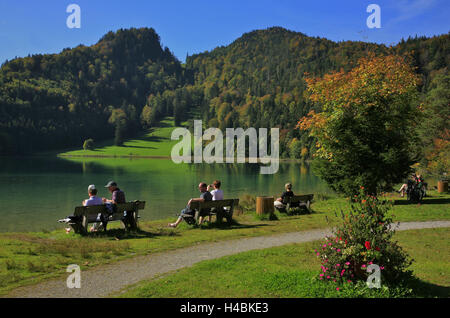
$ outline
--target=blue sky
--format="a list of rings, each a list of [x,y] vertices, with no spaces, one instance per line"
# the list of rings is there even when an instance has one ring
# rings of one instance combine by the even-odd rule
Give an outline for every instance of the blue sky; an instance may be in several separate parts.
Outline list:
[[[102,35],[111,30],[133,27],[153,27],[160,36],[164,46],[168,46],[180,60],[184,61],[186,55],[210,50],[221,45],[227,45],[246,32],[273,26],[280,26],[312,36],[325,37],[335,41],[356,40],[390,44],[395,44],[403,37],[422,35],[430,36],[450,32],[450,0],[444,0],[317,0],[309,1],[295,0],[220,0],[133,0],[124,1],[112,0],[19,0],[0,0],[0,64],[7,59],[40,53],[56,53],[67,47],[73,47],[79,44],[90,45],[96,43]],[[66,26],[67,6],[74,3],[81,7],[81,29],[70,29]],[[366,25],[366,19],[371,14],[366,12],[367,5],[374,3],[381,7],[381,29],[369,29]]]

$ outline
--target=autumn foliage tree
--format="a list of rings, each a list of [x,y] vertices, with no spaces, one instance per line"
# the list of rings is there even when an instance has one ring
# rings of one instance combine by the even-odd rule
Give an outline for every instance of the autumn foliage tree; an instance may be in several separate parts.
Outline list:
[[[348,72],[341,71],[328,74],[321,78],[307,78],[309,100],[315,103],[318,111],[313,110],[298,122],[298,127],[303,130],[308,130],[310,135],[317,140],[313,167],[316,173],[328,183],[330,187],[340,193],[351,195],[358,193],[361,186],[370,194],[392,189],[393,185],[402,181],[410,171],[410,166],[417,160],[416,155],[421,152],[415,149],[416,138],[415,125],[419,113],[416,96],[419,79],[405,58],[397,55],[377,56],[371,54],[360,59],[355,67]]]
[[[420,131],[420,135],[424,149],[424,159],[422,157],[421,168],[425,168],[426,173],[438,178],[442,178],[443,174],[450,171],[450,131],[449,127],[450,119],[450,109],[449,105],[450,95],[450,76],[446,71],[435,76],[431,84],[431,88],[428,93],[424,106],[424,118]]]

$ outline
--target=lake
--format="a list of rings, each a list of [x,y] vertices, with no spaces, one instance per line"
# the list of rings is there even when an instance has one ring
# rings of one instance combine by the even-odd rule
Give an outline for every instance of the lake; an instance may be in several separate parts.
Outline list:
[[[51,230],[64,227],[56,221],[71,214],[76,206],[81,205],[82,200],[87,198],[87,188],[89,184],[95,184],[99,190],[99,196],[110,198],[110,193],[103,186],[110,180],[114,180],[125,193],[127,201],[140,199],[147,201],[146,209],[141,212],[141,220],[152,220],[170,217],[176,218],[180,210],[184,208],[189,198],[199,196],[197,186],[200,181],[211,183],[216,179],[221,180],[225,198],[237,198],[244,194],[257,195],[280,195],[286,182],[292,182],[294,194],[330,193],[326,184],[313,174],[307,166],[296,162],[280,162],[279,172],[272,175],[259,174],[259,164],[175,164],[169,159],[92,158],[68,158],[22,157],[16,158],[0,157],[0,195],[1,215],[0,232],[31,231]]]

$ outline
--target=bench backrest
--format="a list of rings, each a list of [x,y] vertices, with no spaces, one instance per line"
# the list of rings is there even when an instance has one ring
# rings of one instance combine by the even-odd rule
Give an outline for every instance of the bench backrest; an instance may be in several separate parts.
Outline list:
[[[312,201],[314,194],[308,194],[306,195],[295,195],[291,197],[285,197],[285,203],[294,203],[303,202]]]
[[[238,205],[239,201],[239,199],[227,199],[223,200],[207,201],[202,202],[196,201],[191,202],[191,209],[203,210],[204,209],[219,208],[228,207],[232,208]]]
[[[100,213],[107,213],[108,211],[105,205],[97,205],[95,206],[81,206],[75,207],[74,216],[80,216],[85,215],[89,218],[91,216],[96,216]],[[134,202],[129,202],[121,204],[117,204],[117,208],[116,209],[115,214],[123,214],[124,211],[134,211],[141,210],[145,208],[145,201],[132,201]]]

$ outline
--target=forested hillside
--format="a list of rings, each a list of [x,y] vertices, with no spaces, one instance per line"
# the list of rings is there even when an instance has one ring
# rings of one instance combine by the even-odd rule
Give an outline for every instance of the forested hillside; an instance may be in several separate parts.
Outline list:
[[[295,128],[297,121],[313,107],[305,96],[305,76],[319,76],[341,69],[350,70],[359,58],[370,52],[377,54],[408,54],[412,63],[422,78],[420,89],[422,102],[435,105],[427,110],[427,118],[433,117],[438,122],[427,124],[434,127],[432,134],[424,127],[423,139],[430,152],[434,149],[436,134],[440,134],[447,115],[441,111],[442,103],[448,108],[448,103],[441,97],[448,92],[449,34],[428,38],[412,38],[402,41],[394,47],[355,41],[336,42],[291,31],[278,27],[248,32],[226,47],[219,47],[211,51],[187,57],[186,65],[181,65],[168,48],[162,49],[159,37],[153,29],[131,29],[108,33],[97,44],[90,47],[81,46],[51,55],[36,55],[4,63],[0,72],[0,153],[28,153],[40,150],[79,146],[88,138],[98,140],[115,137],[117,145],[125,138],[154,125],[164,116],[174,116],[176,124],[197,115],[210,127],[280,127],[280,149],[282,157],[310,158],[313,141],[305,133]]]
[[[152,93],[162,93],[166,90],[174,90],[182,83],[183,73],[180,63],[167,48],[162,49],[159,37],[153,29],[131,29],[108,33],[95,45],[88,47],[81,45],[72,49],[65,49],[59,54],[35,55],[6,62],[0,70],[0,153],[29,153],[46,149],[54,149],[82,145],[84,139],[91,138],[98,140],[110,138],[115,134],[118,142],[142,129],[140,116],[148,95]]]
[[[277,27],[264,30],[248,32],[227,47],[221,47],[209,52],[192,56],[187,59],[187,68],[191,69],[194,77],[195,86],[201,87],[204,92],[205,106],[203,113],[210,126],[229,127],[243,126],[262,127],[281,127],[281,149],[283,157],[310,158],[312,142],[306,134],[294,128],[299,118],[307,114],[312,107],[304,96],[306,85],[304,80],[305,76],[320,76],[340,69],[349,70],[363,56],[370,52],[377,54],[409,54],[412,62],[424,79],[421,89],[425,95],[428,91],[432,78],[439,73],[447,73],[450,56],[449,34],[432,38],[413,38],[403,41],[393,48],[371,43],[346,41],[337,43],[326,39],[309,37],[301,33],[290,31]]]

